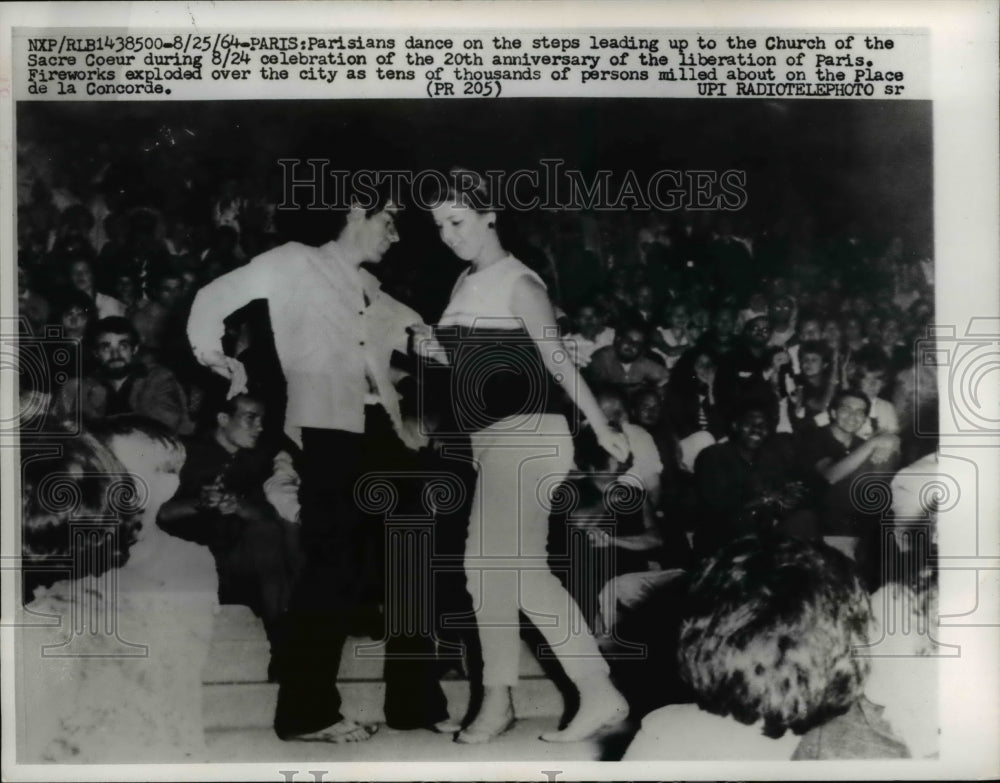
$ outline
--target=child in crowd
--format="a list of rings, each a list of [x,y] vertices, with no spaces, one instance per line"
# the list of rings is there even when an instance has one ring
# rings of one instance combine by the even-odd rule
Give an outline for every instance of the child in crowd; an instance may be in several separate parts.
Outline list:
[[[664,308],[664,319],[666,326],[657,326],[652,334],[652,350],[661,355],[668,370],[675,366],[681,354],[692,345],[693,340],[688,330],[689,316],[688,307],[682,302],[672,302]]]
[[[604,312],[597,303],[585,302],[578,307],[574,321],[575,331],[564,336],[563,341],[574,363],[581,368],[589,365],[592,355],[599,349],[613,344],[615,337],[615,330],[606,325]]]

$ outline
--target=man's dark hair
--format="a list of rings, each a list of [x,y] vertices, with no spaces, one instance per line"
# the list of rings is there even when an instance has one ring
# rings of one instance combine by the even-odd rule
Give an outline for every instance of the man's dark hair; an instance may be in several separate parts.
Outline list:
[[[755,395],[751,394],[737,403],[733,410],[731,421],[734,428],[750,413],[759,413],[763,415],[772,435],[776,429],[778,422],[778,411],[768,398],[761,395]]]
[[[619,319],[616,325],[616,338],[623,335],[627,332],[637,332],[641,333],[645,342],[649,343],[649,331],[645,322],[633,311],[628,311]]]
[[[264,402],[262,398],[252,392],[246,392],[234,396],[228,399],[224,395],[220,395],[213,406],[212,415],[213,422],[218,413],[223,413],[230,416],[234,415],[238,410],[238,404],[242,401],[248,401],[255,402],[263,406]]]
[[[819,340],[806,340],[801,343],[799,349],[799,359],[801,365],[801,358],[804,354],[808,353],[820,356],[824,364],[829,364],[832,358],[832,350],[828,344]]]
[[[842,389],[835,393],[830,402],[829,411],[831,412],[837,409],[845,398],[854,398],[863,401],[865,405],[865,411],[867,415],[871,410],[871,401],[868,396],[859,390],[850,388]]]
[[[383,210],[391,200],[399,201],[403,196],[393,191],[394,184],[391,177],[381,177],[378,169],[357,168],[345,176],[334,178],[331,173],[336,166],[310,166],[306,157],[323,160],[323,156],[311,155],[292,162],[286,160],[281,171],[283,193],[273,193],[273,199],[278,205],[275,218],[277,231],[283,241],[294,241],[318,246],[339,237],[346,224],[351,205],[355,202],[365,209],[365,217],[370,217]],[[313,204],[313,193],[324,193],[327,203]],[[310,179],[308,188],[294,187],[292,180]]]
[[[130,320],[121,316],[109,316],[99,320],[91,326],[88,332],[87,343],[92,349],[96,348],[97,342],[102,334],[128,335],[134,347],[139,347],[140,339],[137,331]]]

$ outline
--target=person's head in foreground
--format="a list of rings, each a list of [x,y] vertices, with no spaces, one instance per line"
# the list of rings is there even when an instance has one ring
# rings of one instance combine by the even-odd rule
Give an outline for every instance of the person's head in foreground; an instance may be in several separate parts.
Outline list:
[[[30,601],[35,588],[68,577],[75,579],[98,575],[124,564],[141,526],[143,493],[134,478],[106,446],[88,433],[59,440],[60,452],[55,456],[39,458],[38,454],[25,455],[22,467],[22,533],[21,548],[24,561],[25,587],[24,600]]]
[[[108,417],[92,426],[92,432],[111,452],[137,486],[139,508],[143,521],[137,537],[140,542],[154,537],[158,531],[155,520],[161,506],[175,494],[178,488],[180,471],[185,459],[185,449],[174,433],[162,423],[139,415],[124,414]]]
[[[861,696],[870,665],[867,659],[853,655],[854,648],[867,642],[871,617],[869,598],[853,570],[851,561],[832,548],[778,536],[771,538],[748,537],[732,543],[704,561],[691,580],[686,614],[681,627],[678,652],[681,677],[691,686],[700,709],[750,725],[760,724],[763,735],[777,739],[789,730],[799,735],[849,709]]]

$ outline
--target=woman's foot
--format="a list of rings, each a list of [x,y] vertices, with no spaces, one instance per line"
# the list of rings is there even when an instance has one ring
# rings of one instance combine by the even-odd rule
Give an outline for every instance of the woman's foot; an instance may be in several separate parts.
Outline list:
[[[628,702],[606,677],[602,682],[590,685],[586,684],[578,685],[580,692],[580,705],[574,717],[564,729],[543,734],[539,737],[544,741],[560,743],[578,742],[585,741],[601,730],[617,725],[627,718],[629,711]]]
[[[485,686],[482,704],[475,720],[467,727],[457,734],[454,741],[460,744],[485,744],[510,729],[516,721],[510,687],[506,686]]]
[[[326,728],[313,732],[291,736],[286,739],[293,741],[322,742],[336,744],[366,741],[377,731],[377,726],[372,726],[359,724],[352,720],[342,719],[342,720]]]

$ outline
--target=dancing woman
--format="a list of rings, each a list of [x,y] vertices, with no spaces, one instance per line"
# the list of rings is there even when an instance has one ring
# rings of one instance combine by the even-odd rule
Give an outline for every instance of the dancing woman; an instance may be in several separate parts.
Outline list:
[[[564,392],[586,418],[602,447],[622,462],[628,455],[627,440],[612,430],[560,341],[553,310],[541,278],[503,248],[482,178],[470,171],[452,170],[451,186],[435,200],[431,212],[443,241],[459,259],[472,264],[459,278],[435,333],[416,328],[418,350],[429,357],[445,354],[452,367],[452,416],[460,429],[469,433],[478,472],[465,555],[466,583],[472,598],[483,654],[484,699],[476,718],[455,737],[460,744],[484,744],[505,731],[515,722],[511,690],[518,682],[519,609],[535,622],[580,694],[580,710],[563,730],[542,734],[543,741],[577,742],[626,717],[628,704],[610,681],[608,668],[574,601],[547,567],[547,541],[550,504],[547,489],[557,487],[573,467],[573,444],[566,416],[561,411]]]

